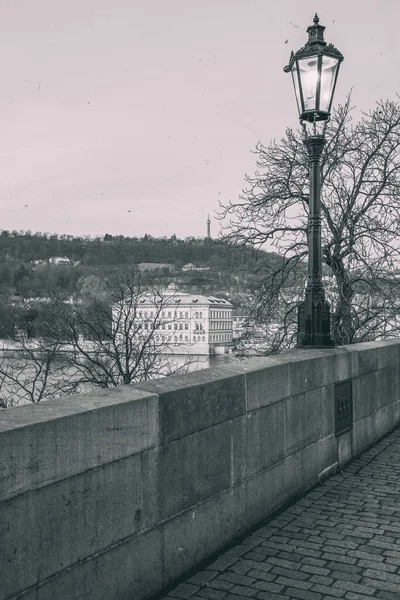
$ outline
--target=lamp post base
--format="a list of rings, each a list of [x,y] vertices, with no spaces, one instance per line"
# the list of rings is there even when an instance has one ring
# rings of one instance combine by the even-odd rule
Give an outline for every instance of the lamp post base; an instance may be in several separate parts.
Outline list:
[[[298,323],[297,348],[333,348],[335,345],[330,332],[330,305],[324,298],[320,291],[316,293],[312,290],[306,290],[306,298],[298,307]]]

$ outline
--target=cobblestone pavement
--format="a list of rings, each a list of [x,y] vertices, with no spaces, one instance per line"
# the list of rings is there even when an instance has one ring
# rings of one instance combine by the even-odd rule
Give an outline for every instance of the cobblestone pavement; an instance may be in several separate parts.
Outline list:
[[[247,600],[251,598],[259,600],[333,600],[340,598],[347,600],[370,600],[376,598],[387,600],[400,600],[400,428],[391,434],[353,462],[344,470],[311,491],[301,499],[220,556],[213,562],[168,593],[164,598],[171,600]]]

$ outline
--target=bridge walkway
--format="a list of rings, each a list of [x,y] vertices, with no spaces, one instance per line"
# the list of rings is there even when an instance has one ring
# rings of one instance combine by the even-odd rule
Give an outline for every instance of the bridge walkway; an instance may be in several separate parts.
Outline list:
[[[242,539],[160,598],[171,600],[249,600],[337,600],[370,600],[375,597],[384,600],[400,600],[400,427],[334,476],[312,490],[303,497]]]

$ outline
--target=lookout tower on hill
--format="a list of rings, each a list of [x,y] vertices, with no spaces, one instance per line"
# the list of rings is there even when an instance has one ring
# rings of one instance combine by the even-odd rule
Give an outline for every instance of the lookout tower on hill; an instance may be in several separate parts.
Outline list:
[[[207,222],[207,238],[210,239],[211,239],[210,221],[210,217],[208,213]]]

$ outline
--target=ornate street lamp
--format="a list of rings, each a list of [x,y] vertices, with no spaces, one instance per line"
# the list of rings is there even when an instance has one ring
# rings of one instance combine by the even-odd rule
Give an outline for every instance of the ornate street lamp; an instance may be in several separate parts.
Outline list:
[[[293,81],[300,120],[304,133],[304,143],[308,152],[310,176],[309,213],[308,222],[308,278],[304,301],[298,306],[298,328],[297,345],[303,347],[330,347],[334,345],[330,331],[330,305],[325,299],[322,278],[321,226],[320,205],[321,181],[321,156],[325,141],[324,137],[326,124],[329,120],[332,102],[340,64],[344,56],[331,44],[324,42],[324,26],[320,25],[318,16],[316,13],[312,24],[307,30],[309,38],[305,46],[295,53],[291,53],[289,65],[284,68],[284,72],[291,72]],[[317,122],[322,123],[322,130],[317,132]],[[307,126],[312,128],[310,136]]]

